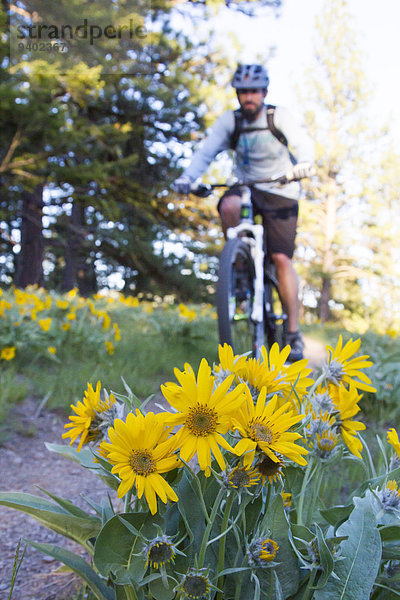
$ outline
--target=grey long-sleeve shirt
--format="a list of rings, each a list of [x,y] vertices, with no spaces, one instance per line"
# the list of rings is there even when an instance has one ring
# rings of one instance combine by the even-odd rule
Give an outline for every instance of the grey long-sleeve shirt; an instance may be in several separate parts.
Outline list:
[[[314,147],[313,143],[304,130],[291,114],[289,110],[283,107],[276,107],[274,115],[274,124],[285,136],[288,141],[289,148],[279,142],[269,129],[258,131],[242,133],[239,138],[235,153],[235,176],[240,180],[247,180],[252,181],[261,179],[278,177],[285,174],[292,166],[290,155],[291,151],[298,162],[314,162]],[[230,139],[234,130],[235,120],[233,111],[227,111],[217,119],[211,131],[198,150],[194,154],[191,162],[182,175],[189,177],[192,182],[202,175],[214,158],[221,152],[230,148]],[[281,195],[290,198],[297,199],[300,192],[300,186],[298,182],[293,182],[284,185],[270,184],[256,184],[257,188]],[[268,128],[265,108],[255,121],[249,122],[243,119],[243,127],[255,127]]]

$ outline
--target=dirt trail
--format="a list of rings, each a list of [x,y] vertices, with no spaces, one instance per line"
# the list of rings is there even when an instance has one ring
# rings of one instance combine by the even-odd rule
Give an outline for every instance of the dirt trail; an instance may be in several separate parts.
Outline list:
[[[311,367],[316,368],[320,367],[324,361],[326,357],[326,350],[325,345],[321,342],[307,336],[304,336],[305,347],[304,351],[304,355],[309,361]]]

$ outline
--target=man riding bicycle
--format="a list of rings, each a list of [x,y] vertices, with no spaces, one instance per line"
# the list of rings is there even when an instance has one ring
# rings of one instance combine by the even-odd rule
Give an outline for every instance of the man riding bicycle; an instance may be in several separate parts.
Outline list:
[[[173,189],[179,193],[188,194],[194,181],[201,176],[215,157],[224,150],[233,149],[235,153],[235,176],[242,181],[254,181],[286,175],[287,183],[257,183],[251,186],[254,214],[261,214],[268,243],[268,253],[276,269],[281,300],[288,317],[288,330],[284,341],[291,346],[289,361],[300,360],[303,356],[304,343],[299,328],[298,278],[292,263],[295,244],[300,186],[296,180],[313,175],[314,150],[312,142],[287,109],[264,104],[268,89],[269,79],[267,72],[261,65],[238,65],[231,84],[236,90],[240,107],[239,111],[228,111],[218,118],[211,132],[194,155],[190,164],[174,183]],[[233,186],[224,193],[219,202],[218,207],[224,232],[239,223],[241,201],[240,188]],[[292,150],[297,162],[293,164]]]

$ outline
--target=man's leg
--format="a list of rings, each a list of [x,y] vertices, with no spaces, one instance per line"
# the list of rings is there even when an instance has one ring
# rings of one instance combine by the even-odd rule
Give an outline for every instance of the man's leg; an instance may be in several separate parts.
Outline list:
[[[218,208],[221,217],[223,233],[226,239],[226,232],[229,227],[233,227],[239,224],[240,219],[241,201],[241,196],[234,194],[232,195],[227,195],[222,197]]]
[[[293,266],[291,259],[286,255],[282,253],[273,253],[271,257],[276,269],[280,295],[283,305],[288,317],[288,332],[297,332],[299,328],[299,307],[298,290],[299,290],[297,274]]]
[[[298,287],[298,277],[291,260],[288,256],[282,253],[272,253],[271,258],[276,268],[279,290],[283,306],[288,316],[288,330],[285,335],[285,343],[290,345],[291,350],[287,360],[292,361],[302,360],[303,356],[304,344],[299,328],[299,310]]]

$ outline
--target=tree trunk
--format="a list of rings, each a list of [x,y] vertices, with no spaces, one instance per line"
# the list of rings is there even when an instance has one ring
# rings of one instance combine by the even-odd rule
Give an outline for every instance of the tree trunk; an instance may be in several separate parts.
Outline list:
[[[38,185],[33,192],[23,191],[21,195],[22,201],[21,232],[21,249],[16,258],[16,270],[14,284],[20,288],[24,288],[28,285],[33,284],[43,285],[43,260],[44,242],[42,230],[43,198],[42,200],[43,189],[43,185]]]
[[[331,278],[324,273],[322,280],[322,284],[320,293],[319,314],[320,319],[323,323],[327,322],[330,318],[331,314],[329,306],[329,301],[331,298]]]
[[[66,254],[65,258],[66,262],[63,276],[62,291],[68,291],[77,286],[81,296],[88,296],[96,291],[96,284],[94,272],[92,264],[88,262],[85,252],[84,242],[86,235],[84,206],[80,203],[74,202],[72,206],[72,210],[68,229]]]
[[[325,239],[322,266],[322,278],[320,294],[319,309],[319,316],[322,322],[328,321],[331,315],[329,304],[331,297],[332,279],[334,268],[334,259],[333,244],[336,231],[336,220],[337,202],[335,193],[329,194],[326,200],[325,227],[324,226]]]

